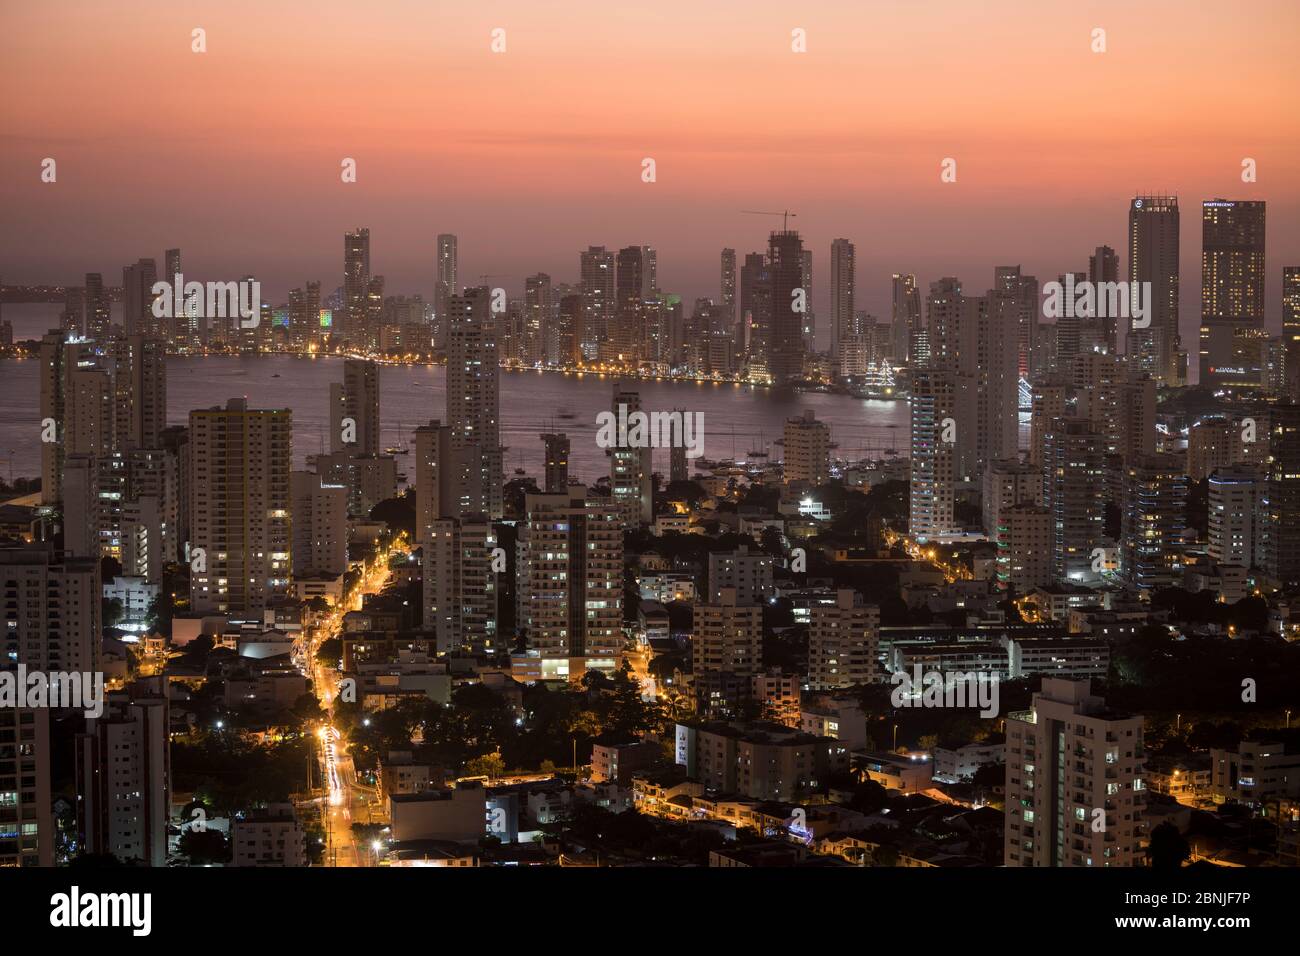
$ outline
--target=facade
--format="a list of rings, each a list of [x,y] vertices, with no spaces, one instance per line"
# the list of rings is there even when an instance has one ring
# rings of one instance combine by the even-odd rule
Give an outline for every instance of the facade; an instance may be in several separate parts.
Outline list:
[[[714,552],[709,554],[708,564],[709,600],[714,603],[720,602],[722,592],[725,588],[735,590],[738,603],[744,605],[764,603],[772,594],[774,589],[773,578],[774,557],[766,552],[750,551],[748,546],[742,546],[738,550],[730,552]]]
[[[565,494],[527,494],[524,520],[519,526],[516,569],[516,619],[531,652],[540,657],[544,677],[571,677],[569,660],[583,658],[586,666],[613,671],[622,650],[623,540],[618,514],[609,498],[588,497],[581,486],[571,486]]]
[[[784,449],[784,479],[787,484],[802,484],[815,487],[825,483],[829,477],[830,430],[827,424],[816,419],[812,410],[807,410],[802,417],[790,418],[786,420],[783,433]]]
[[[190,602],[194,613],[260,614],[275,598],[288,594],[291,544],[290,485],[292,414],[288,409],[249,409],[245,399],[230,399],[224,407],[191,411],[188,443],[190,487]]]
[[[76,738],[76,756],[79,836],[86,851],[95,854],[111,854],[122,862],[139,861],[155,868],[167,864],[167,824],[170,812],[169,719],[168,700],[159,686],[133,685],[125,694],[111,694],[103,716],[87,719],[87,731]]]
[[[879,607],[864,603],[857,591],[838,590],[834,605],[815,605],[810,612],[808,659],[808,687],[813,690],[829,690],[864,685],[872,682],[875,674],[879,619]]]
[[[1144,779],[1143,718],[1109,712],[1102,699],[1090,694],[1090,682],[1046,678],[1029,711],[1009,714],[1006,721],[1006,796],[1005,861],[1006,866],[1132,867],[1140,861],[1143,832]]]

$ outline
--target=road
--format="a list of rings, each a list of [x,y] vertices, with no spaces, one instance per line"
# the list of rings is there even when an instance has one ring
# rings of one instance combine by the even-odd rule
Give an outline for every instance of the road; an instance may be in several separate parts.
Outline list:
[[[363,595],[380,593],[389,581],[388,559],[394,554],[406,550],[404,537],[399,537],[389,549],[374,558],[367,566],[358,584],[308,633],[301,649],[299,665],[309,677],[327,718],[317,732],[320,747],[319,760],[325,787],[324,803],[327,850],[324,862],[328,866],[364,866],[376,863],[376,855],[371,849],[357,844],[352,829],[352,822],[368,822],[372,817],[373,791],[358,784],[353,760],[348,751],[348,743],[337,727],[334,718],[334,708],[339,678],[337,672],[316,659],[317,650],[324,641],[341,635],[345,611],[361,609]]]

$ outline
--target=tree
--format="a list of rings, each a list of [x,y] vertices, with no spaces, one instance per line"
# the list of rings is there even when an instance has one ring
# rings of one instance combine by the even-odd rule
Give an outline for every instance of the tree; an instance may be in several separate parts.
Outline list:
[[[1163,870],[1178,870],[1190,856],[1190,848],[1188,842],[1172,823],[1166,822],[1154,828],[1151,832],[1146,854],[1148,862],[1152,869]]]
[[[485,776],[492,779],[498,778],[504,775],[506,769],[505,764],[499,752],[496,752],[473,758],[466,763],[465,772],[467,776]]]

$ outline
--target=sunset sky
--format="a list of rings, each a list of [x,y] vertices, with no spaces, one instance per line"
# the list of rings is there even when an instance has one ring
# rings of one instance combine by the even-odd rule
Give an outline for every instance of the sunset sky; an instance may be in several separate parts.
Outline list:
[[[1300,262],[1300,121],[1298,117],[1300,6],[1292,0],[1251,3],[871,0],[867,2],[550,2],[457,3],[336,0],[113,3],[7,0],[0,16],[0,209],[0,274],[6,282],[76,282],[89,270],[117,285],[123,264],[179,244],[194,279],[257,274],[269,299],[314,278],[331,290],[342,279],[342,233],[361,224],[372,228],[372,271],[386,275],[390,292],[431,293],[437,232],[460,236],[462,282],[493,272],[514,295],[533,271],[574,282],[581,248],[649,243],[658,249],[660,285],[685,297],[718,294],[718,250],[758,251],[775,221],[739,211],[790,208],[815,254],[814,305],[828,326],[829,243],[839,235],[857,243],[859,306],[887,318],[890,272],[916,272],[922,284],[953,273],[974,293],[988,288],[994,265],[1018,262],[1045,281],[1066,270],[1086,269],[1089,251],[1105,242],[1125,254],[1126,203],[1135,192],[1175,191],[1183,204],[1183,335],[1195,327],[1199,304],[1200,200],[1216,197],[1268,200],[1268,325],[1279,325],[1281,269]],[[58,183],[40,183],[41,159],[57,159]],[[357,159],[358,183],[340,182],[341,158]],[[942,158],[958,160],[958,182],[940,183]],[[791,53],[791,29],[807,30],[807,54]],[[1258,183],[1241,182],[1242,158],[1258,161]],[[1090,52],[1092,28],[1107,30],[1107,53]],[[641,158],[656,159],[658,182],[641,182]],[[191,53],[192,28],[207,30],[207,53]],[[507,53],[490,52],[492,28],[506,29]]]

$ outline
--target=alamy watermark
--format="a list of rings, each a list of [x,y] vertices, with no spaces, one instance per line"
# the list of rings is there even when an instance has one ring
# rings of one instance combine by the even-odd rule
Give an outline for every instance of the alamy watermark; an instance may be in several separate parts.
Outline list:
[[[247,279],[236,282],[185,282],[182,274],[177,273],[171,283],[165,280],[155,282],[150,291],[155,297],[152,309],[155,318],[195,317],[239,319],[239,328],[255,328],[259,325],[261,308],[260,282],[254,279]]]
[[[995,717],[999,711],[999,678],[996,673],[983,671],[954,671],[924,670],[920,664],[914,664],[911,673],[900,670],[891,674],[890,680],[895,686],[891,694],[891,705],[896,708],[979,708],[981,717]]]
[[[620,403],[616,411],[602,411],[596,416],[597,432],[596,441],[599,448],[685,448],[687,457],[698,457],[703,454],[704,438],[703,412],[665,411],[629,411],[628,404]]]
[[[1066,273],[1064,283],[1053,281],[1044,284],[1043,291],[1046,297],[1043,308],[1044,317],[1055,319],[1066,317],[1093,318],[1130,318],[1134,329],[1148,328],[1151,320],[1152,292],[1151,282],[1093,282],[1089,280],[1075,280],[1073,274]]]
[[[21,662],[14,671],[0,671],[0,708],[52,709],[81,709],[87,718],[98,718],[103,714],[105,699],[103,672],[29,671]]]

